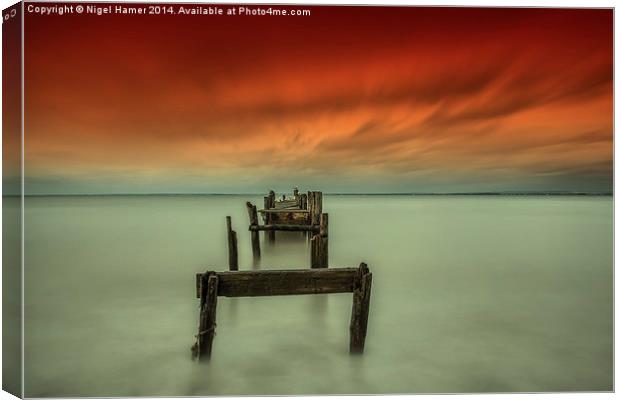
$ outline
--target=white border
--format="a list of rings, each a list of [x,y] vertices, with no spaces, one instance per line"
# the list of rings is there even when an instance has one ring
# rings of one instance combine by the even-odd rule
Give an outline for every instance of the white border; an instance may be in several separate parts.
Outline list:
[[[309,0],[301,1],[283,0],[275,1],[255,0],[233,1],[229,0],[192,2],[157,0],[145,1],[129,0],[125,3],[193,3],[216,4],[237,4],[241,3],[315,5],[337,5],[412,6],[465,6],[496,7],[550,7],[573,8],[615,8],[615,1],[605,0],[541,0],[537,1],[531,0],[514,1],[500,0],[487,0],[469,1],[465,0],[433,1],[399,0],[390,0],[385,2],[356,0]],[[483,394],[459,395],[458,399],[474,399],[489,396],[494,399],[532,399],[536,396],[542,396],[546,399],[599,399],[616,397],[611,393],[554,393],[550,394]],[[22,40],[22,74],[21,85],[22,91],[21,108],[22,112],[21,123],[22,144],[20,166],[21,164],[22,209],[21,223],[23,235],[24,223],[24,174],[25,170],[24,159],[24,83],[23,79],[24,59],[24,45]],[[23,342],[24,322],[24,249],[22,237],[22,361],[24,353]],[[404,399],[454,399],[454,395],[398,395]],[[311,396],[314,398],[323,400],[360,399],[364,396]],[[618,111],[615,95],[618,83],[614,78],[614,130],[615,132],[615,117]],[[617,37],[614,29],[614,77],[616,69]],[[18,2],[9,0],[0,0],[2,10]],[[614,362],[615,360],[615,344],[618,337],[615,328],[615,288],[614,291]],[[230,399],[250,399],[279,398],[269,396],[267,397],[226,397]],[[0,400],[15,399],[11,395],[5,392],[0,392]],[[616,236],[615,232],[616,216],[614,211],[614,268],[615,264]],[[619,181],[616,173],[614,156],[614,189]],[[618,150],[620,145],[614,140],[614,155]],[[22,394],[24,382],[24,363],[22,363]],[[24,13],[22,8],[22,38],[24,30]],[[614,386],[617,381],[617,371],[614,367]],[[381,399],[391,397],[382,395],[373,397]],[[618,279],[614,272],[614,289]],[[614,10],[614,27],[617,19]],[[174,399],[176,398],[162,397],[159,399]],[[614,210],[616,202],[614,195]],[[2,168],[0,162],[0,174]]]

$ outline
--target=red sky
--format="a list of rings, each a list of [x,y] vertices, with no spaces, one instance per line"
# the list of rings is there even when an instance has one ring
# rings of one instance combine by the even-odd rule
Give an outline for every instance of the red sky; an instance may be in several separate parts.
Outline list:
[[[32,193],[108,192],[262,192],[272,186],[312,186],[330,192],[397,192],[511,190],[612,190],[612,135],[613,23],[612,10],[337,7],[278,7],[282,9],[310,9],[312,16],[98,16],[81,14],[42,16],[25,13],[25,93],[27,189]]]

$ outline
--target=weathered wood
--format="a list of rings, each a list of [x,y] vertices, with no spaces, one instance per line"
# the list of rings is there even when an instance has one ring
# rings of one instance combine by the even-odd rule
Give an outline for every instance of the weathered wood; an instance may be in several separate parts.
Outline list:
[[[260,240],[259,236],[258,231],[251,231],[251,239],[253,255],[255,259],[260,257],[261,253],[260,248]],[[250,226],[258,226],[258,216],[256,206],[250,202],[246,202],[246,206],[248,213],[250,221]]]
[[[359,268],[356,278],[357,283],[356,288],[353,292],[353,300],[350,327],[350,353],[363,353],[367,331],[371,289],[372,283],[372,275],[367,268],[366,264],[362,263]]]
[[[277,210],[296,210],[300,209],[298,203],[299,202],[286,200],[287,201],[279,201],[275,203],[275,207],[272,209]]]
[[[246,297],[332,293],[345,293],[354,291],[358,268],[334,268],[321,270],[265,270],[230,272],[216,272],[219,280],[218,295],[228,297]],[[197,282],[204,282],[203,274],[197,274]]]
[[[272,190],[271,189],[268,195],[268,196],[270,200],[270,204],[269,208],[275,208],[276,198],[275,192]]]
[[[264,209],[258,210],[259,213],[264,214],[280,214],[293,213],[297,213],[305,216],[309,215],[309,211],[300,209],[289,209],[285,208],[283,209]]]
[[[328,268],[328,237],[320,234],[316,234],[311,239],[311,268]]]
[[[307,209],[307,195],[305,194],[301,194],[300,197],[300,203],[299,208],[302,209]]]
[[[231,218],[232,217],[228,216],[226,217],[227,225],[228,252],[229,254],[229,268],[232,272],[238,270],[238,255],[237,236],[236,232],[232,229]]]
[[[250,225],[257,225],[258,223],[258,218],[257,213],[256,206],[254,205],[250,202],[246,202],[246,207],[247,209],[250,222]]]
[[[216,318],[217,298],[219,278],[215,273],[211,272],[203,275],[201,278],[201,305],[198,338],[195,354],[199,360],[208,360],[211,356],[213,339],[215,334]]]
[[[320,270],[271,270],[228,272],[208,272],[196,275],[197,293],[201,300],[201,306],[198,341],[192,348],[196,357],[203,360],[211,358],[212,343],[215,332],[217,296],[240,297],[286,295],[336,293],[353,292],[353,300],[350,327],[350,353],[362,353],[364,349],[368,321],[372,275],[365,263],[361,263],[358,268],[339,268]]]
[[[272,200],[275,200],[270,196],[268,196],[264,198],[264,206],[265,210],[268,210],[272,208]],[[271,224],[272,217],[270,213],[262,213],[265,224],[267,225]],[[267,237],[269,242],[271,243],[275,242],[275,232],[271,231],[267,233]]]
[[[312,191],[308,193],[308,209],[310,213],[310,224],[314,225],[318,225],[320,221],[320,216],[322,212],[322,192],[318,191]]]
[[[320,217],[319,230],[320,235],[323,236],[328,236],[328,214],[326,213],[322,213]]]
[[[318,233],[320,228],[319,226],[299,225],[269,224],[271,225],[254,225],[249,227],[249,231],[309,231]]]

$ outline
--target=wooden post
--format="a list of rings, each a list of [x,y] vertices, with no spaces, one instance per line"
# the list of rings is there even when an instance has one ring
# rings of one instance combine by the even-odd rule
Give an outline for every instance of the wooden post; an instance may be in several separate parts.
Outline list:
[[[197,336],[198,340],[195,353],[198,360],[207,360],[211,358],[212,344],[215,333],[216,319],[216,313],[218,290],[218,276],[213,272],[209,272],[201,276],[201,306],[199,326],[199,331]]]
[[[321,242],[319,258],[320,265],[324,268],[328,268],[329,264],[329,254],[328,250],[329,246],[328,245],[329,241],[328,230],[328,213],[322,213],[320,219],[320,231],[319,235],[321,238]]]
[[[316,191],[314,192],[310,192],[312,196],[311,197],[311,205],[309,209],[310,213],[310,225],[318,225],[320,222],[320,216],[322,212],[322,192]]]
[[[307,194],[301,194],[300,197],[300,206],[299,208],[304,210],[307,209]]]
[[[320,228],[319,232],[321,236],[323,236],[327,237],[328,235],[328,214],[323,212],[320,216]]]
[[[237,236],[236,231],[232,230],[231,217],[227,215],[226,219],[227,225],[228,241],[229,263],[229,270],[234,271],[238,271],[238,255]]]
[[[268,196],[270,199],[270,203],[269,208],[275,208],[275,204],[276,198],[275,192],[272,190],[271,189]]]
[[[307,194],[307,209],[309,213],[308,216],[308,224],[312,224],[312,212],[314,201],[313,203],[314,195],[313,197],[313,192],[309,191]]]
[[[264,209],[267,210],[274,208],[275,204],[275,195],[273,191],[271,191],[268,197],[264,197]],[[268,239],[268,243],[275,243],[275,231],[267,231],[265,235]],[[264,218],[266,225],[270,225],[272,221],[271,213],[265,213]]]
[[[328,268],[329,263],[328,258],[328,214],[321,214],[320,218],[319,233],[311,238],[311,268]]]
[[[352,268],[279,270],[209,272],[196,274],[196,294],[200,299],[200,316],[198,342],[191,348],[196,359],[208,360],[211,356],[213,339],[215,335],[217,296],[230,297],[280,296],[336,293],[353,293],[353,300],[350,324],[350,353],[363,353],[368,322],[372,276],[366,264],[362,262],[358,268]]]
[[[261,256],[260,247],[259,235],[258,231],[251,231],[251,238],[253,254],[254,258],[257,258]],[[246,207],[248,212],[250,223],[250,228],[258,225],[258,219],[256,206],[249,202],[246,202]]]
[[[370,297],[372,282],[372,275],[365,263],[361,263],[359,267],[355,285],[356,287],[353,292],[353,301],[350,328],[350,353],[359,354],[363,353],[367,329],[369,311]]]

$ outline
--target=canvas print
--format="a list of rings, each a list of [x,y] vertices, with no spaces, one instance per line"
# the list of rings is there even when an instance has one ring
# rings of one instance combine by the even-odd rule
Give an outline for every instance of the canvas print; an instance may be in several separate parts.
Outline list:
[[[563,8],[458,7],[23,1],[3,11],[3,389],[19,397],[89,397],[550,392],[610,392],[613,387],[613,9]]]

